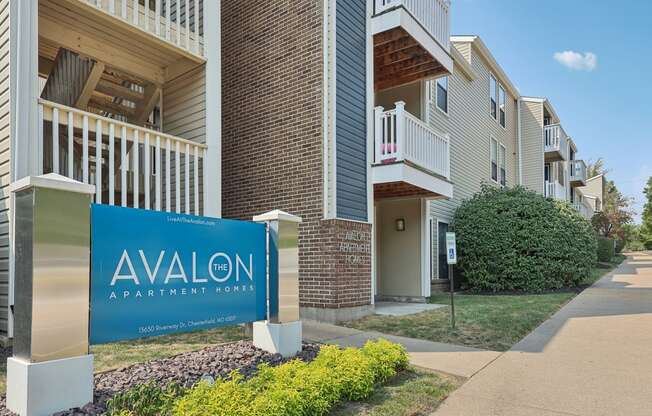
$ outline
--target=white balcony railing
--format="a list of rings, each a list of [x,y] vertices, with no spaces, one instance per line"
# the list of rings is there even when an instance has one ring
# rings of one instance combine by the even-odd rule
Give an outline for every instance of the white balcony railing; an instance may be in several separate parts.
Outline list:
[[[570,182],[580,182],[585,183],[587,178],[587,167],[586,163],[582,160],[572,160],[569,165],[570,175]]]
[[[564,201],[567,199],[566,187],[556,181],[545,181],[545,195],[546,197]]]
[[[559,153],[564,161],[567,159],[568,137],[564,130],[560,124],[550,125],[544,127],[544,150],[546,153],[553,152]]]
[[[450,47],[450,0],[375,0],[375,13],[379,14],[387,10],[399,7],[403,7],[424,27],[439,44],[448,51]]]
[[[118,121],[44,100],[39,100],[38,110],[40,142],[43,150],[39,153],[39,164],[45,173],[53,172],[82,182],[96,185],[95,203],[99,203],[198,215],[203,214],[204,183],[203,176],[206,146],[153,130]]]
[[[591,220],[592,215],[593,215],[591,207],[582,202],[576,202],[572,204],[576,211],[586,218]]]
[[[408,161],[424,169],[448,179],[450,178],[450,141],[449,136],[438,132],[405,110],[405,103],[397,101],[395,109],[386,111],[381,107],[377,107],[375,111],[375,163],[380,164]]]
[[[161,39],[171,43],[184,50],[199,56],[205,56],[202,34],[203,24],[202,19],[204,15],[202,9],[204,0],[148,0],[144,1],[140,0],[80,0],[93,6],[125,22]]]

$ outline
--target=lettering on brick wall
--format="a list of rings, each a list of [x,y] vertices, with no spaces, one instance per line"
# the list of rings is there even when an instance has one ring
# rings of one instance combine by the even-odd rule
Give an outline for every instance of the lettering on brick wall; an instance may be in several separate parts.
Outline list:
[[[339,249],[340,253],[344,254],[346,263],[350,265],[357,265],[362,264],[366,261],[370,260],[371,248],[370,240],[371,236],[371,232],[350,230],[345,232],[339,245]]]

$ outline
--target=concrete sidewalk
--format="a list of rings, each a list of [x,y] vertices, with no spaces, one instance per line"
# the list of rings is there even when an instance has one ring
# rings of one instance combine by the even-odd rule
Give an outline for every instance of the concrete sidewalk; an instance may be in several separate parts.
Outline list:
[[[549,416],[556,415],[617,416],[652,415],[652,254],[639,254],[633,255],[613,273],[604,278],[578,296],[519,343],[477,373],[443,403],[435,416],[527,416],[534,415]]]
[[[345,347],[362,347],[367,341],[381,338],[404,345],[409,354],[411,364],[424,369],[433,370],[460,377],[469,378],[498,357],[501,353],[455,345],[394,336],[373,332],[369,332],[310,321],[304,321],[303,332],[304,341],[339,345]]]

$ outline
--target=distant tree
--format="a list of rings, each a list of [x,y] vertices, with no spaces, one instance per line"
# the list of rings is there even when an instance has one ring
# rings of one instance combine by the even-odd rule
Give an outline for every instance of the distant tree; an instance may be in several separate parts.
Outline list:
[[[591,178],[602,174],[606,174],[608,172],[605,167],[605,163],[603,158],[599,158],[594,162],[589,160],[587,164],[587,174],[589,178]]]
[[[652,177],[650,177],[647,182],[646,186],[643,191],[646,199],[642,214],[641,234],[643,241],[652,241]]]
[[[613,181],[608,181],[606,185],[605,195],[603,201],[602,211],[594,215],[592,222],[594,228],[598,235],[623,241],[625,241],[627,236],[625,226],[632,223],[634,218],[634,212],[631,207],[633,202],[632,198],[624,197]]]

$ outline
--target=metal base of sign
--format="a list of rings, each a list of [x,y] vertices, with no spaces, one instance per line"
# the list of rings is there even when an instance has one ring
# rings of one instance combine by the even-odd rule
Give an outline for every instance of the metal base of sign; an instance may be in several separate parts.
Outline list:
[[[93,401],[93,355],[85,355],[85,356],[35,363],[12,357],[7,359],[7,409],[22,416],[43,416],[77,407],[81,407]]]
[[[302,350],[302,321],[297,321],[277,324],[264,321],[253,323],[253,340],[254,346],[268,352],[275,354],[277,353],[286,358],[293,357]]]

